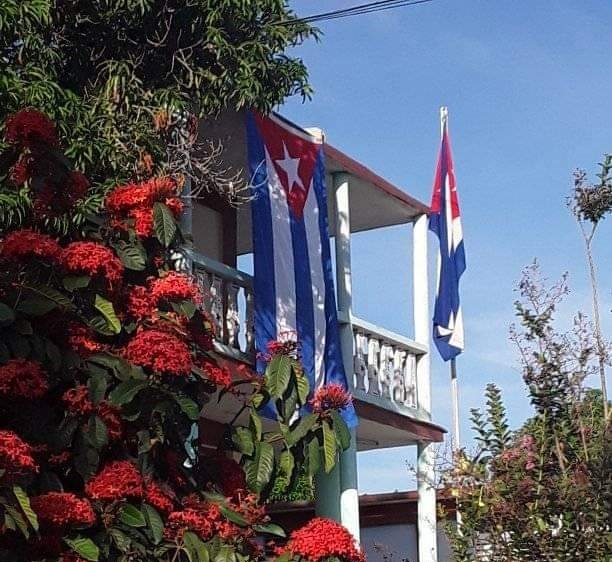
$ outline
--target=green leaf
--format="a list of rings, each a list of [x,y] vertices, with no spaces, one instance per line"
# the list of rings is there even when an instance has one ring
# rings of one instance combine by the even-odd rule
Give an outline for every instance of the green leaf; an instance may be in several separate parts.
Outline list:
[[[253,454],[254,450],[254,446],[253,437],[251,431],[246,428],[242,427],[235,428],[232,436],[232,440],[238,451],[244,455],[249,456]]]
[[[30,531],[28,526],[25,520],[20,512],[14,507],[5,503],[4,508],[10,516],[15,524],[19,529],[26,539],[28,539],[30,535]]]
[[[116,314],[112,303],[96,293],[94,306],[104,317],[111,332],[118,335],[121,331],[121,324]]]
[[[281,452],[279,459],[279,467],[284,477],[285,477],[288,483],[291,480],[293,473],[295,465],[295,460],[293,455],[290,450],[286,449]]]
[[[200,416],[200,409],[198,405],[195,401],[188,397],[183,394],[173,393],[173,397],[176,402],[179,406],[182,412],[186,414],[188,418],[192,421],[197,421]]]
[[[259,442],[255,447],[254,458],[246,463],[245,470],[248,486],[255,492],[261,492],[268,484],[274,471],[274,451],[271,444],[264,442]]]
[[[107,380],[105,375],[99,372],[94,372],[90,377],[88,381],[88,391],[89,397],[92,402],[94,406],[98,406],[103,399],[105,395],[107,388]]]
[[[34,530],[38,530],[39,526],[37,517],[34,511],[32,510],[29,499],[27,495],[22,488],[18,486],[13,486],[13,492],[22,510],[28,521]]]
[[[308,443],[306,450],[308,459],[308,473],[310,477],[314,477],[319,471],[321,465],[320,452],[320,444],[317,436],[315,435]]]
[[[114,248],[118,256],[126,268],[135,271],[143,271],[146,266],[146,250],[140,245],[135,245],[115,244]]]
[[[195,533],[188,531],[183,535],[183,544],[187,552],[191,562],[209,562],[209,554],[205,544],[201,540]]]
[[[109,534],[112,538],[114,543],[121,552],[125,553],[129,551],[131,544],[131,540],[124,532],[119,529],[113,527],[108,530]]]
[[[310,390],[309,380],[303,372],[296,372],[294,368],[298,397],[300,405],[305,405],[307,402]]]
[[[277,355],[271,360],[266,369],[265,376],[265,386],[273,398],[281,398],[288,386],[291,378],[292,368],[292,360],[290,357],[283,355]]]
[[[20,301],[17,307],[18,311],[29,316],[41,316],[53,310],[57,307],[57,303],[44,297],[36,296],[24,298],[24,299]]]
[[[46,356],[49,360],[54,371],[58,371],[61,367],[62,363],[62,355],[58,347],[50,340],[46,339],[45,342],[45,352]]]
[[[143,504],[142,508],[148,528],[150,529],[154,544],[158,544],[162,541],[163,537],[164,525],[163,521],[155,508],[147,504]]]
[[[113,405],[119,406],[130,403],[140,391],[148,386],[147,382],[133,379],[130,379],[119,384],[109,395],[109,400]]]
[[[350,446],[351,440],[351,436],[350,431],[341,415],[335,410],[331,410],[330,415],[333,422],[333,427],[339,444],[342,449],[345,450]]]
[[[99,558],[99,548],[91,539],[83,537],[77,537],[73,539],[67,538],[65,536],[64,540],[68,546],[80,556],[85,559],[91,562],[98,562]]]
[[[153,207],[153,218],[155,234],[160,243],[166,247],[170,246],[176,234],[177,226],[175,219],[171,211],[164,203],[156,202]]]
[[[278,537],[285,538],[286,534],[282,527],[276,524],[272,523],[267,523],[269,524],[254,525],[253,529],[257,532],[264,534],[272,535]]]
[[[330,426],[327,420],[324,420],[322,424],[323,446],[323,464],[325,472],[328,473],[332,470],[336,463],[337,449],[336,434]]]
[[[248,521],[241,514],[237,512],[232,510],[225,505],[221,504],[219,508],[223,516],[228,520],[234,523],[239,526],[244,527],[248,525]]]
[[[0,301],[0,326],[4,327],[9,325],[15,320],[15,315],[13,309],[4,303]]]
[[[71,310],[75,308],[72,301],[63,294],[55,289],[46,285],[34,283],[28,285],[24,285],[24,289],[34,294],[35,297],[50,301],[54,304],[53,309],[57,306],[64,309]]]
[[[296,444],[306,436],[314,427],[318,421],[318,417],[315,413],[310,413],[300,419],[295,427],[289,434],[287,438],[287,441],[290,446],[292,446]]]
[[[252,433],[256,441],[260,441],[262,437],[263,423],[261,417],[255,412],[251,410],[249,421],[249,425]]]
[[[236,555],[232,548],[226,545],[222,545],[213,562],[236,562]]]
[[[88,424],[88,428],[87,433],[92,445],[98,449],[100,449],[108,443],[108,431],[106,425],[99,416],[95,415],[90,417]]]
[[[143,514],[139,509],[134,506],[130,504],[126,504],[122,506],[119,512],[119,517],[121,522],[131,527],[145,527],[147,524],[145,518]]]
[[[86,288],[89,284],[92,279],[88,276],[67,276],[62,279],[62,283],[65,289],[71,292],[78,289]]]

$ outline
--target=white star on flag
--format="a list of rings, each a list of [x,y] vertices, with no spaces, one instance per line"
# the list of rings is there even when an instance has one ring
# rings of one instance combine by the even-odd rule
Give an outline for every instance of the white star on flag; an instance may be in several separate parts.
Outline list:
[[[275,160],[275,163],[283,169],[287,175],[288,181],[288,190],[292,191],[294,183],[304,191],[304,186],[298,174],[298,170],[300,162],[300,158],[292,158],[287,149],[285,143],[283,143],[284,159]]]

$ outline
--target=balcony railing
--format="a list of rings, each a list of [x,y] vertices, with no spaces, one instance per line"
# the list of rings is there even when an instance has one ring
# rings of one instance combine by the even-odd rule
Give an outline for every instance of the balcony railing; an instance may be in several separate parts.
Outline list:
[[[353,372],[349,379],[355,398],[406,415],[417,416],[417,395],[416,364],[419,357],[427,352],[426,348],[409,339],[376,326],[353,316],[350,321],[353,331]],[[216,330],[216,349],[229,357],[251,364],[255,361],[253,277],[195,252],[189,252],[194,274],[204,294],[204,307],[210,314]],[[346,324],[349,320],[340,315],[339,322]]]

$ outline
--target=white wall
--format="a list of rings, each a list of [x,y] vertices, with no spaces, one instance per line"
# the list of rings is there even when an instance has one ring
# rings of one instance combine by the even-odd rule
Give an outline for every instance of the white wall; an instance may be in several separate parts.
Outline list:
[[[370,527],[361,529],[361,544],[365,551],[368,562],[418,562],[416,525],[412,523]],[[438,528],[438,562],[452,562],[451,553],[443,529]]]

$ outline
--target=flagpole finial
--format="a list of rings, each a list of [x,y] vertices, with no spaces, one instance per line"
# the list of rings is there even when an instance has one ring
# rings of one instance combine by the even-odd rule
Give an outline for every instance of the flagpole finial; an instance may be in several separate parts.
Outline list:
[[[441,106],[440,109],[440,127],[441,137],[443,136],[445,128],[447,127],[448,121],[448,107],[446,106]]]

